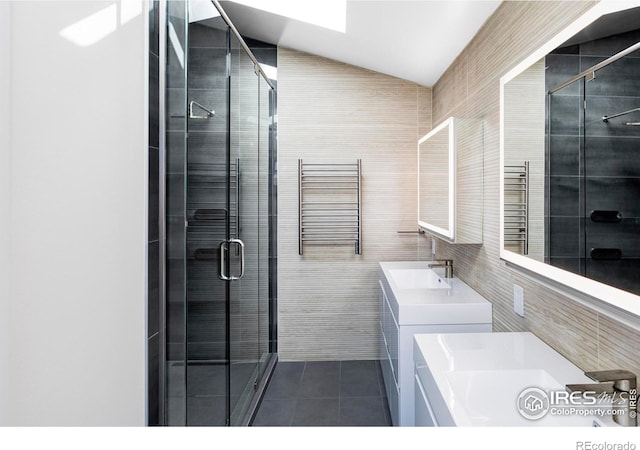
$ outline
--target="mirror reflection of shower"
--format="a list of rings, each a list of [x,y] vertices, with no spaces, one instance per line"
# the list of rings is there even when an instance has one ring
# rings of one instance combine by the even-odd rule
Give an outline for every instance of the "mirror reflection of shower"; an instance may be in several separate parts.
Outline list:
[[[580,275],[635,293],[640,293],[640,281],[636,275],[640,269],[640,208],[635,200],[640,193],[640,159],[636,150],[640,144],[638,99],[640,95],[640,85],[635,76],[640,70],[640,29],[582,42],[576,42],[558,49],[546,57],[546,75],[548,94],[547,125],[547,149],[549,161],[546,171],[545,218],[545,262]],[[560,76],[567,71],[568,64],[577,68],[590,67],[581,72],[558,83]]]

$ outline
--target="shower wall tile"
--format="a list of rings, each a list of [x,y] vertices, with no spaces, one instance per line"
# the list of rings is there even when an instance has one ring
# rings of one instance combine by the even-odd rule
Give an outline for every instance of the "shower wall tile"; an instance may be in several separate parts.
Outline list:
[[[185,154],[184,150],[186,137],[184,131],[172,131],[166,133],[166,150],[165,148],[166,156],[166,174],[180,174],[184,173],[185,168],[184,166]]]
[[[148,288],[147,327],[148,339],[160,331],[160,265],[159,256],[160,245],[158,241],[148,244]]]
[[[576,258],[580,256],[581,244],[580,234],[581,226],[580,227],[581,219],[577,217],[551,217],[549,221],[550,249],[550,258],[563,257],[571,257]]]
[[[640,202],[637,201],[640,196],[640,178],[589,177],[586,182],[586,205],[587,211],[598,210],[620,210],[625,218],[636,218],[640,217]]]
[[[184,276],[184,261],[180,259],[167,259],[166,264],[166,293],[168,302],[179,302],[183,301],[185,285]]]
[[[640,30],[636,30],[618,34],[609,37],[591,41],[580,44],[580,54],[586,56],[594,56],[609,57],[623,50],[640,41]],[[638,54],[635,51],[633,55]]]
[[[580,212],[580,177],[558,176],[550,177],[549,183],[551,187],[550,200],[549,199],[551,216],[578,216]]]
[[[190,131],[189,136],[189,141],[188,164],[192,165],[211,164],[220,164],[222,168],[226,163],[227,158],[226,151],[226,144],[229,137],[226,131],[214,132]],[[238,141],[232,137],[231,141]]]
[[[147,366],[148,376],[147,387],[148,409],[148,425],[151,426],[163,425],[160,415],[160,409],[159,405],[161,392],[160,385],[160,348],[161,344],[160,339],[160,334],[158,332],[148,340],[148,357]]]
[[[160,203],[159,192],[159,174],[160,170],[159,163],[159,149],[154,147],[149,147],[148,178],[148,241],[157,241],[159,238],[159,207]]]
[[[552,177],[557,176],[578,176],[580,173],[580,140],[579,136],[556,135],[550,135],[550,145],[554,150],[550,156],[550,174]]]
[[[640,107],[640,92],[634,96],[627,97],[589,96],[585,120],[585,135],[590,137],[592,136],[615,137],[640,137],[640,126],[625,126],[627,122],[640,121],[640,112],[632,113],[628,115],[611,119],[607,122],[602,121],[602,116],[615,114]]]
[[[203,47],[208,48],[219,49],[226,53],[226,43],[227,39],[226,26],[223,25],[221,18],[218,18],[220,27],[225,29],[220,29],[209,26],[196,23],[189,23],[189,48],[191,49]],[[220,67],[226,67],[224,65]]]
[[[166,239],[167,257],[171,259],[178,259],[183,258],[185,253],[184,244],[185,231],[184,230],[184,220],[183,216],[167,216],[166,221],[167,230],[166,231]]]
[[[159,87],[159,56],[150,53],[149,62],[149,85],[148,89],[149,97],[149,121],[148,132],[149,146],[159,148],[159,100],[160,96]]]
[[[188,63],[189,77],[188,81],[190,89],[226,89],[226,85],[228,80],[226,75],[227,53],[225,48],[190,48],[189,51]]]
[[[185,89],[180,87],[178,88],[166,88],[166,102],[165,106],[166,112],[166,127],[167,131],[184,133],[185,127],[185,113],[187,101],[185,97]]]
[[[169,301],[167,304],[167,342],[184,346],[185,331],[184,320],[185,310],[185,304],[181,301]],[[180,360],[180,358],[168,358],[168,360]]]
[[[547,90],[557,86],[580,72],[580,56],[576,54],[549,54],[545,59],[546,68],[545,85]],[[563,89],[560,93],[563,95],[580,95],[581,91],[582,83],[578,82],[570,85]]]
[[[561,257],[551,257],[549,260],[549,264],[567,271],[578,274],[583,274],[582,268],[584,264],[582,263],[581,258]]]
[[[579,135],[581,127],[580,122],[582,114],[582,100],[580,96],[562,95],[553,95],[551,100],[554,113],[550,120],[551,134],[575,136]]]
[[[637,162],[640,156],[639,149],[640,140],[634,138],[624,137],[604,137],[590,136],[586,143],[585,154],[585,169],[589,176],[603,177],[612,176],[620,176],[628,178],[640,177],[640,166]]]
[[[182,216],[184,209],[184,174],[167,174],[166,179],[166,211],[168,215],[175,216]]]
[[[587,82],[586,87],[587,96],[604,96],[615,97],[636,96],[640,95],[637,79],[637,75],[640,70],[640,58],[636,57],[625,57],[597,71],[596,82]],[[601,62],[602,58],[581,56],[583,71]]]
[[[610,284],[614,284],[619,288],[636,294],[640,293],[640,279],[637,275],[640,268],[640,258],[627,258],[619,260],[600,260],[586,259],[586,273],[590,278]]]
[[[640,221],[635,217],[630,219],[624,219],[618,223],[597,223],[590,220],[586,220],[586,227],[587,235],[586,244],[588,252],[592,248],[616,248],[622,250],[623,257],[633,257],[640,258],[640,239],[637,238],[640,234]],[[635,276],[632,278],[640,278]]]
[[[550,52],[551,55],[579,55],[580,51],[580,45],[575,44],[577,45],[573,45],[562,47],[560,47],[555,49]]]

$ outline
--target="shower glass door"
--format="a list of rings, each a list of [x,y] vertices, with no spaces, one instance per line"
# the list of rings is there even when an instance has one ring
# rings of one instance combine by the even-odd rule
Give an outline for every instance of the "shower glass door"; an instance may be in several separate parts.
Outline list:
[[[270,325],[270,148],[273,128],[272,89],[259,73],[252,59],[221,17],[212,17],[203,22],[189,23],[184,2],[168,2],[167,83],[168,124],[167,133],[167,270],[165,402],[165,423],[169,425],[221,426],[246,424],[250,412],[256,403],[256,389],[271,359]]]
[[[188,23],[187,85],[188,89],[186,106],[187,136],[185,181],[186,199],[185,217],[186,261],[185,267],[186,297],[186,425],[221,426],[229,424],[230,401],[229,396],[229,333],[230,298],[233,288],[230,279],[240,276],[239,270],[242,254],[239,242],[229,242],[237,233],[238,190],[236,165],[229,155],[229,79],[227,66],[228,32],[226,24],[219,17],[206,24]]]
[[[259,246],[260,227],[259,216],[259,147],[258,136],[259,92],[258,77],[255,71],[253,62],[244,50],[235,36],[230,35],[230,62],[231,66],[230,87],[230,155],[235,189],[230,200],[235,204],[231,238],[241,240],[244,246],[244,267],[238,267],[239,262],[238,253],[242,251],[237,244],[231,253],[231,272],[243,273],[243,277],[229,284],[230,298],[229,329],[230,399],[231,423],[239,423],[247,410],[257,381],[259,356],[258,299],[259,268],[263,262]]]

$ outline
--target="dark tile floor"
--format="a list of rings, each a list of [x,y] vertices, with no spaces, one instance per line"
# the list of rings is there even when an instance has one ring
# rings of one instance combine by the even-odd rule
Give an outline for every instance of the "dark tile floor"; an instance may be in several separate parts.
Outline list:
[[[253,423],[253,426],[390,426],[391,424],[379,362],[375,361],[309,361],[307,362],[279,362],[275,369]]]

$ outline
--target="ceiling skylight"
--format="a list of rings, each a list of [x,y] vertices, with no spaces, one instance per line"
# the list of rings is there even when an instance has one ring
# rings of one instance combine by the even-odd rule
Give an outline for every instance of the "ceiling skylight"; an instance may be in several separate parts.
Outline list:
[[[292,19],[343,33],[346,32],[346,0],[333,0],[311,1],[289,0],[232,0],[236,3]]]

